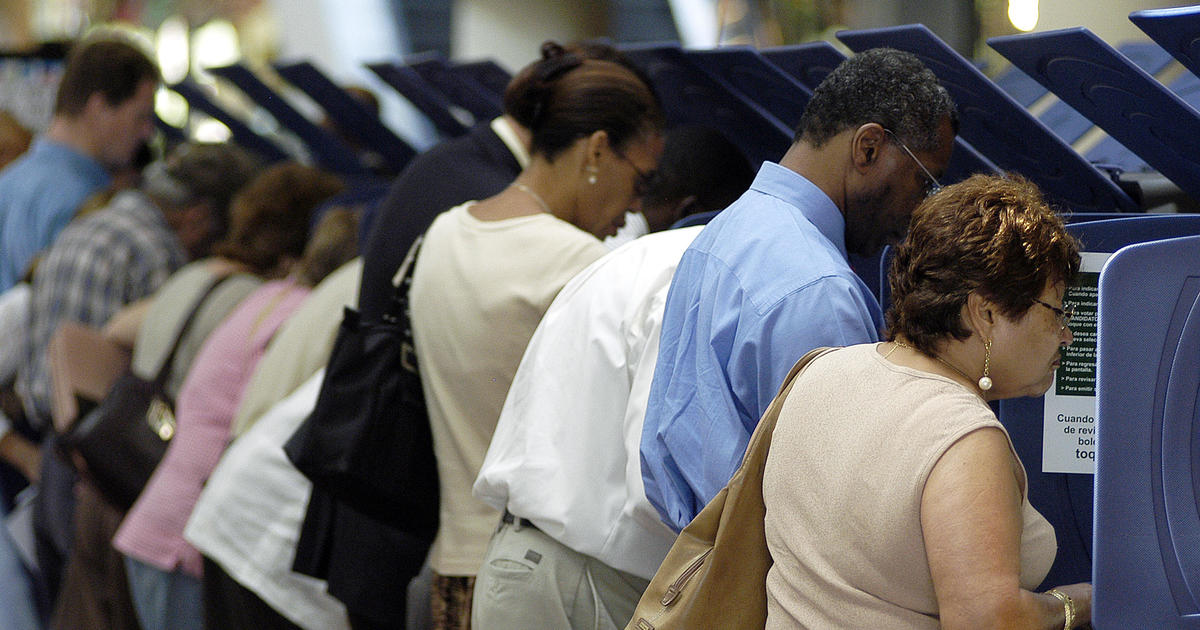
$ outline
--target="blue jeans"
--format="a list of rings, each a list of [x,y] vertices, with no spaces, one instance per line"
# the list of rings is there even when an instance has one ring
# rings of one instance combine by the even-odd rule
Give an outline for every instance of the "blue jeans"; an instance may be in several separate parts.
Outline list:
[[[4,515],[4,507],[0,505],[0,628],[16,630],[39,630],[42,626],[37,614],[35,594],[29,575],[14,544],[9,535],[8,529],[3,525]]]
[[[178,570],[166,572],[127,556],[125,564],[134,605],[139,620],[144,630],[205,630],[201,581]]]

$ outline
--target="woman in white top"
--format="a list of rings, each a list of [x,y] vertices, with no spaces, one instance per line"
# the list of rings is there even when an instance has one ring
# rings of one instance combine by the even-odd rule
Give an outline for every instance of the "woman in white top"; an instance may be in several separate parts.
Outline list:
[[[976,176],[932,194],[915,210],[907,239],[899,247],[890,274],[893,302],[886,318],[891,342],[845,348],[819,358],[799,377],[781,412],[766,465],[763,485],[767,540],[775,564],[767,576],[768,628],[1010,628],[1069,629],[1086,624],[1090,617],[1091,585],[1077,583],[1036,594],[1056,555],[1053,528],[1028,503],[1025,470],[987,401],[1043,394],[1053,382],[1062,347],[1071,343],[1070,307],[1063,303],[1065,288],[1079,267],[1078,245],[1032,184],[1019,177]]]
[[[583,58],[547,42],[542,60],[527,69],[535,86],[522,92],[521,101],[510,106],[530,122],[531,162],[512,185],[491,198],[464,204],[441,214],[428,229],[417,258],[410,296],[416,350],[432,428],[440,485],[440,526],[429,557],[434,576],[431,602],[435,628],[466,628],[469,624],[473,580],[501,514],[470,494],[520,358],[539,320],[559,290],[576,273],[607,252],[599,239],[614,234],[655,166],[662,150],[660,106],[651,89],[629,68],[618,63]]]

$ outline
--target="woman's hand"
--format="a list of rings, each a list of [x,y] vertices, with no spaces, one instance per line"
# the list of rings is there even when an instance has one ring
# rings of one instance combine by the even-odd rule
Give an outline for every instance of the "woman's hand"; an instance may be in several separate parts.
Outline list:
[[[1069,585],[1053,587],[1054,589],[1062,593],[1070,598],[1074,609],[1074,616],[1072,628],[1078,629],[1090,627],[1092,596],[1092,585],[1088,583],[1078,583]],[[1065,613],[1065,603],[1047,591],[1044,595],[1051,598],[1053,606]]]

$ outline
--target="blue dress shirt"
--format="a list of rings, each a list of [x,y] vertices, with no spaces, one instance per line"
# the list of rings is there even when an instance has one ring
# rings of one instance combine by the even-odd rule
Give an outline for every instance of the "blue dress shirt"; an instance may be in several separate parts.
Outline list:
[[[680,531],[728,481],[741,462],[751,434],[796,360],[811,348],[877,341],[883,324],[879,304],[863,281],[850,268],[844,246],[844,217],[833,201],[811,182],[790,169],[766,161],[749,190],[708,225],[682,257],[667,297],[658,356],[641,441],[641,465],[647,496],[669,526]]]
[[[87,198],[110,183],[110,174],[100,163],[68,146],[42,138],[37,140],[27,153],[0,172],[0,292],[8,289],[21,278],[36,255],[52,243]]]

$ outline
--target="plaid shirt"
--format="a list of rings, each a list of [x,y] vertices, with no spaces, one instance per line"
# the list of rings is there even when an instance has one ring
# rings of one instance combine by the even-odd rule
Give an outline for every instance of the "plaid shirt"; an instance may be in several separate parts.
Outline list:
[[[116,195],[106,208],[73,221],[46,252],[34,276],[30,342],[24,367],[19,373],[17,386],[31,420],[37,426],[45,426],[50,414],[51,384],[46,350],[53,333],[61,321],[75,321],[101,328],[123,306],[153,294],[186,260],[186,252],[159,209],[142,192],[126,191]]]

